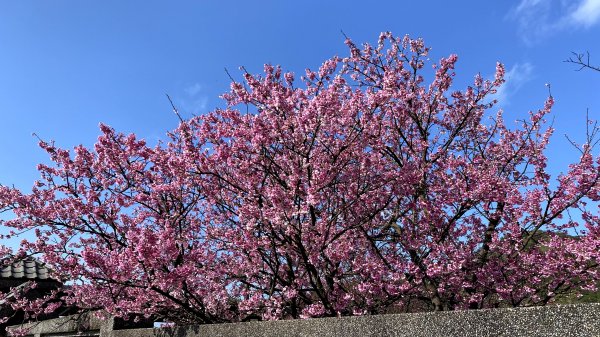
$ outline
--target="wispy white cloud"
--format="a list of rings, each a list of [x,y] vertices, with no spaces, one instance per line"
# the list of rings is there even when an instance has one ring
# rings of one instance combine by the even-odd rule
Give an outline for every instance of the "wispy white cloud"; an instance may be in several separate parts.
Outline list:
[[[524,84],[532,79],[533,75],[533,67],[528,61],[523,63],[518,63],[512,66],[509,71],[506,72],[505,77],[505,82],[497,91],[492,98],[498,100],[498,104],[504,107],[510,105],[511,96],[518,92]]]
[[[552,4],[553,0],[522,0],[516,7],[511,10],[508,17],[517,22],[517,30],[523,41],[529,44],[546,35],[549,31],[553,30],[556,22],[552,17]]]
[[[587,28],[599,22],[600,20],[600,0],[583,0],[579,5],[570,15],[570,19],[573,23],[578,24]]]
[[[198,94],[203,88],[199,83],[194,83],[194,84],[185,88],[184,91],[190,96],[194,96]]]
[[[185,95],[179,100],[180,107],[182,111],[187,114],[197,115],[206,112],[208,104],[208,96],[203,93],[204,87],[199,83],[195,83],[184,88]]]
[[[522,0],[519,4],[515,9],[516,14],[517,13],[523,13],[528,11],[541,5],[544,5],[544,8],[548,3],[548,1],[540,0]]]
[[[525,43],[532,44],[562,30],[577,28],[588,28],[600,22],[600,0],[521,0],[517,6],[513,7],[507,17],[517,23],[518,32]]]

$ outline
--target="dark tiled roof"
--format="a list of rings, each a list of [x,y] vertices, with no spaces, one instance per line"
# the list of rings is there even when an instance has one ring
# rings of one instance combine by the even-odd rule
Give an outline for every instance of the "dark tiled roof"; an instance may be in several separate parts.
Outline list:
[[[5,266],[0,263],[0,279],[48,279],[48,268],[41,262],[37,260],[30,258],[26,258],[26,259],[19,261],[13,263]]]

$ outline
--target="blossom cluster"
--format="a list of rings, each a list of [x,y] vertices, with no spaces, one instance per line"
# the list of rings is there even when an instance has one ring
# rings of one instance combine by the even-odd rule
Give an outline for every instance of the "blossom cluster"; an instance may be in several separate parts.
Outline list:
[[[348,39],[349,57],[328,59],[318,70],[308,70],[300,79],[276,66],[265,65],[263,75],[244,74],[244,81],[231,83],[231,91],[224,95],[226,107],[181,122],[167,142],[151,147],[134,135],[124,135],[103,124],[96,146],[64,150],[48,142],[40,142],[53,164],[39,166],[41,177],[29,194],[11,187],[0,187],[0,209],[13,212],[15,217],[0,224],[15,231],[34,230],[37,240],[23,242],[22,254],[36,254],[51,267],[55,277],[69,285],[59,293],[64,302],[85,309],[99,309],[116,316],[144,315],[182,323],[235,322],[255,316],[271,319],[370,314],[399,310],[445,310],[507,306],[543,305],[564,293],[595,288],[598,277],[600,218],[590,208],[599,198],[599,158],[592,155],[592,140],[580,148],[582,158],[555,180],[546,172],[545,150],[553,130],[544,124],[554,102],[550,96],[540,110],[529,113],[514,129],[504,123],[502,112],[490,113],[496,102],[491,98],[504,81],[504,66],[497,64],[495,77],[489,81],[479,76],[464,90],[452,89],[457,55],[450,55],[431,65],[423,40],[383,33],[376,44],[359,46]],[[581,212],[581,220],[566,219],[569,210]],[[421,73],[434,69],[429,83]],[[43,310],[44,304],[28,306],[30,311]],[[573,235],[573,228],[586,229],[579,235]]]

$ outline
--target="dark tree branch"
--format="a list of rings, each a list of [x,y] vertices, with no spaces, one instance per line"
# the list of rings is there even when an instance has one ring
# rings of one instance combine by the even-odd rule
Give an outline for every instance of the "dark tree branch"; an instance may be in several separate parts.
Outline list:
[[[585,53],[580,53],[572,52],[573,56],[564,61],[564,62],[568,63],[572,63],[577,65],[581,67],[580,68],[575,70],[580,71],[586,68],[600,72],[600,66],[592,65],[590,61],[590,56],[589,51],[584,54]]]

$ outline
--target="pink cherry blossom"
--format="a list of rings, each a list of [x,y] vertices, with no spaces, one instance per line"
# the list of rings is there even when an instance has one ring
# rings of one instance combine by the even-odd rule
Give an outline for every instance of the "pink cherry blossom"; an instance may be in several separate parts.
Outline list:
[[[557,178],[547,173],[545,150],[553,130],[544,123],[554,103],[550,96],[540,110],[528,113],[515,125],[506,125],[501,111],[495,110],[491,96],[504,83],[504,65],[498,64],[492,81],[476,76],[473,85],[457,91],[453,83],[458,57],[453,54],[428,67],[428,50],[423,41],[382,33],[376,46],[355,44],[348,38],[349,56],[329,59],[316,71],[308,69],[300,78],[267,64],[262,75],[244,74],[244,83],[232,83],[230,92],[223,95],[226,107],[183,121],[166,142],[152,148],[134,135],[124,135],[103,124],[96,146],[64,150],[47,141],[39,144],[50,156],[51,164],[40,164],[41,177],[29,193],[6,186],[0,187],[0,208],[15,214],[0,224],[16,232],[34,230],[37,240],[23,242],[20,254],[35,254],[52,268],[53,276],[69,285],[61,291],[35,303],[19,300],[13,304],[35,315],[55,308],[46,304],[53,296],[84,309],[101,309],[114,316],[145,315],[182,323],[208,323],[238,321],[254,315],[274,319],[383,313],[392,310],[443,310],[548,304],[561,294],[594,288],[599,278],[600,219],[595,208],[600,197],[599,158],[592,153],[593,138],[579,148],[582,157]],[[569,212],[582,214],[569,220]],[[586,231],[573,236],[573,229]]]

